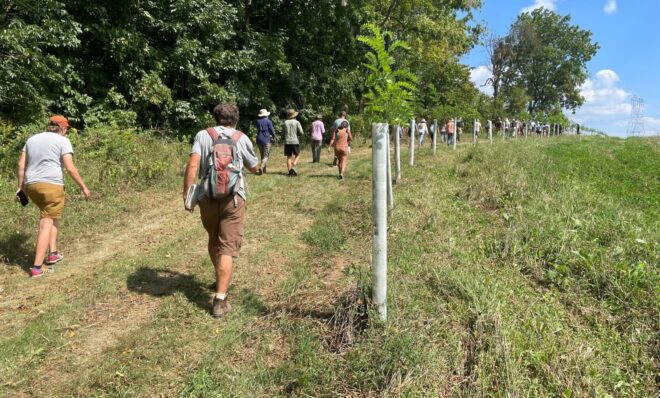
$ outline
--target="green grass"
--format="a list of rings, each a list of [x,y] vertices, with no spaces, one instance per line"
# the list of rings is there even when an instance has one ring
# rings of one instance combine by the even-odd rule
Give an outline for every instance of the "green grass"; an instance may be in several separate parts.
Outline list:
[[[212,273],[197,215],[176,214],[181,169],[187,151],[178,144],[164,145],[174,164],[155,174],[145,188],[131,182],[130,166],[117,175],[102,175],[111,185],[95,203],[74,199],[63,229],[63,245],[94,251],[117,232],[131,243],[90,276],[73,252],[71,262],[83,269],[64,268],[62,273],[35,283],[13,267],[21,262],[18,254],[6,255],[0,293],[9,304],[0,311],[3,335],[0,339],[0,395],[127,396],[165,395],[198,397],[287,396],[332,396],[655,397],[657,388],[660,296],[658,236],[660,159],[657,139],[564,138],[516,140],[475,147],[463,144],[454,152],[442,147],[434,157],[428,148],[416,151],[417,166],[404,166],[402,184],[395,187],[395,209],[389,220],[389,320],[384,324],[371,319],[350,347],[337,354],[329,341],[336,331],[331,321],[343,298],[357,283],[368,284],[371,249],[371,176],[369,148],[355,150],[345,181],[336,181],[334,168],[302,162],[298,179],[280,175],[282,159],[274,155],[267,177],[249,177],[250,193],[246,239],[230,293],[235,310],[220,323],[208,317]],[[35,215],[7,206],[2,228],[6,248],[17,246],[29,255]],[[112,155],[100,144],[101,158],[80,159],[82,174],[97,175],[100,160]],[[47,388],[27,382],[31,374],[47,372],[56,363],[61,377],[48,380]],[[102,334],[96,348],[84,344]],[[38,299],[26,293],[36,288],[41,292]],[[150,232],[146,236],[131,230],[140,227]],[[13,300],[21,296],[28,310]],[[150,210],[161,217],[144,217]],[[41,313],[30,312],[32,302]],[[131,207],[125,196],[136,199]]]

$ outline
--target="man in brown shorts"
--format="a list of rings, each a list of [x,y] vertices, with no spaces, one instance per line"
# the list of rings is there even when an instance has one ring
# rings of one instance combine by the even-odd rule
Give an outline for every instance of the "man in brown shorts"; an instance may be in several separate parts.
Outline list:
[[[37,239],[35,256],[31,273],[32,277],[42,276],[46,272],[54,270],[54,265],[63,259],[57,248],[58,230],[64,206],[64,182],[62,170],[63,166],[83,192],[86,198],[90,197],[91,193],[80,176],[73,162],[73,149],[69,139],[65,137],[69,127],[68,121],[64,116],[56,115],[50,118],[46,132],[39,133],[29,138],[24,146],[18,162],[18,186],[17,197],[21,191],[26,194],[40,209],[39,231]],[[48,258],[44,255],[49,250]],[[43,266],[45,258],[47,266]]]
[[[227,299],[227,292],[233,271],[233,259],[238,257],[243,239],[246,210],[246,187],[242,175],[235,186],[233,195],[221,200],[216,200],[205,196],[199,203],[202,223],[208,234],[208,252],[215,269],[216,277],[216,293],[213,299],[212,315],[217,318],[224,316],[230,309]],[[208,158],[212,151],[213,140],[207,130],[201,130],[196,135],[189,158],[184,179],[183,199],[185,204],[188,189],[194,182],[196,173],[201,178],[206,176],[209,166]],[[237,106],[233,104],[220,104],[214,108],[213,113],[216,123],[215,131],[225,137],[230,138],[236,133],[235,127],[239,119],[239,111]],[[258,160],[255,154],[251,140],[246,135],[242,135],[235,144],[238,160],[237,169],[241,170],[245,166],[252,173],[258,174]]]

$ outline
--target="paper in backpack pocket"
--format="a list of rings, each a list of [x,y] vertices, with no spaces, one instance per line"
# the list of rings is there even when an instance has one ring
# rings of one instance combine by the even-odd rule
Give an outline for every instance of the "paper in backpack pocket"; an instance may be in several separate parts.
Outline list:
[[[199,203],[202,193],[202,185],[193,184],[188,188],[184,205],[187,210],[193,210],[195,206]]]

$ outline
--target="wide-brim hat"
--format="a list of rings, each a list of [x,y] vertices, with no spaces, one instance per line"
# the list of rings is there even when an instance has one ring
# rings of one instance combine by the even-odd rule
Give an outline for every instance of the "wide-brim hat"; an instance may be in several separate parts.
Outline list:
[[[300,113],[298,112],[293,109],[289,109],[288,111],[287,109],[287,115],[289,119],[294,118]]]
[[[50,122],[59,126],[60,127],[70,127],[68,120],[63,116],[61,115],[54,115],[49,118],[49,122]]]
[[[261,109],[259,112],[258,117],[266,117],[270,115],[270,111],[269,113],[266,109]]]

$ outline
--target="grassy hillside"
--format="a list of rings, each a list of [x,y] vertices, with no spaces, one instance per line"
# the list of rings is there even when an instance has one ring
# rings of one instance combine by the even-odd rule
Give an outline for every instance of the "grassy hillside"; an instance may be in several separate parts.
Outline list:
[[[298,179],[285,176],[281,148],[275,148],[270,175],[249,177],[250,197],[246,240],[229,295],[235,308],[228,318],[219,322],[209,317],[212,271],[198,217],[181,211],[179,189],[187,147],[125,136],[124,156],[105,149],[117,136],[94,150],[89,138],[78,142],[81,172],[100,195],[85,203],[71,183],[60,244],[66,258],[54,274],[32,280],[27,275],[36,225],[36,209],[4,203],[0,221],[0,395],[9,396],[267,396],[582,396],[653,397],[658,387],[660,298],[659,261],[660,160],[658,140],[590,138],[528,139],[473,147],[464,143],[453,153],[442,147],[434,157],[428,147],[416,152],[417,166],[403,168],[404,183],[395,187],[396,207],[389,224],[389,320],[386,326],[364,316],[357,301],[364,302],[368,289],[371,242],[370,152],[367,147],[355,150],[345,181],[336,180],[334,167],[312,164],[306,150]],[[162,157],[142,156],[149,165],[129,171],[134,153],[157,146]],[[0,187],[5,198],[13,194],[13,181]],[[112,174],[105,165],[114,158]],[[355,285],[368,287],[356,293]]]

